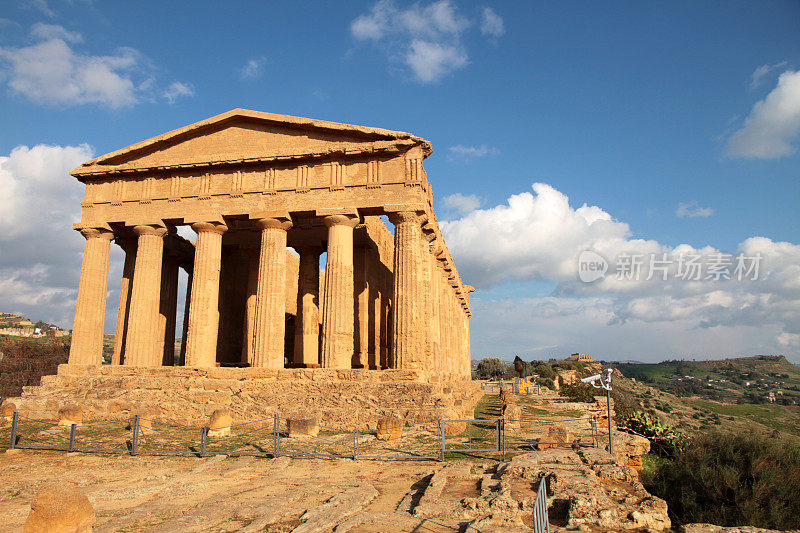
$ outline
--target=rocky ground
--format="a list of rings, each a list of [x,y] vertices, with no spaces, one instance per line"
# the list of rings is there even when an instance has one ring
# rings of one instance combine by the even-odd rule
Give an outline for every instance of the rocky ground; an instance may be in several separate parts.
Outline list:
[[[556,448],[517,455],[505,463],[477,457],[444,461],[367,461],[213,456],[209,458],[102,455],[56,452],[11,451],[0,455],[3,482],[0,488],[0,531],[20,531],[30,511],[30,504],[37,491],[51,484],[72,484],[86,494],[96,512],[95,532],[129,531],[216,531],[354,532],[421,531],[531,531],[532,509],[541,476],[549,480],[551,531],[578,531],[663,530],[669,528],[665,502],[649,495],[637,480],[634,469],[619,465],[600,448],[572,449]]]

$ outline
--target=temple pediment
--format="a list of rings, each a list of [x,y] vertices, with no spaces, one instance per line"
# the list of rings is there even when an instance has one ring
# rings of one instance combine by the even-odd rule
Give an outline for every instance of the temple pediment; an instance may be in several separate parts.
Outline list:
[[[153,169],[191,167],[238,162],[275,161],[326,157],[332,154],[395,153],[419,146],[426,157],[431,152],[430,143],[409,133],[238,109],[207,119],[90,160],[75,169],[72,174],[79,178],[110,173],[145,171]]]

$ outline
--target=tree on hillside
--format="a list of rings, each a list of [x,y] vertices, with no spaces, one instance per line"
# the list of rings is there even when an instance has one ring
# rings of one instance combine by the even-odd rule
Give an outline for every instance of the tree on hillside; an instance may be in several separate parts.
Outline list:
[[[496,379],[502,377],[508,371],[508,365],[504,362],[497,358],[483,358],[478,364],[475,371],[475,379]]]

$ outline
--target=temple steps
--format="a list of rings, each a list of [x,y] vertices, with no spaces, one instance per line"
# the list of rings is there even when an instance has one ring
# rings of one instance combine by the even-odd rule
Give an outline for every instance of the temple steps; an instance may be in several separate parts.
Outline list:
[[[481,395],[480,388],[469,380],[426,382],[420,373],[404,370],[366,370],[226,368],[194,369],[179,367],[138,368],[119,366],[92,367],[73,365],[61,365],[56,375],[43,377],[41,385],[24,387],[21,397],[11,399],[25,417],[53,420],[64,405],[78,405],[84,409],[84,420],[127,419],[133,411],[150,413],[154,419],[164,422],[200,426],[216,409],[228,408],[236,421],[247,421],[270,417],[276,413],[285,418],[305,418],[318,415],[323,423],[342,429],[374,429],[380,416],[395,416],[412,423],[429,422],[438,418],[471,418],[474,407]]]

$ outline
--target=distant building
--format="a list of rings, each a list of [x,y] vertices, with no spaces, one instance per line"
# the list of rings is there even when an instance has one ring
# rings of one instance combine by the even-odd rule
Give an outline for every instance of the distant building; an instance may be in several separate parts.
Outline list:
[[[31,325],[32,326],[20,327],[10,327],[0,328],[0,334],[6,335],[26,337],[30,337],[35,336],[35,328]]]
[[[588,354],[575,353],[570,356],[572,360],[576,361],[585,362],[594,362],[594,360],[592,356]]]
[[[59,337],[69,335],[69,331],[62,330],[55,326],[51,326],[47,329],[36,327],[35,323],[22,316],[11,313],[3,313],[0,313],[0,335],[7,335],[21,337],[40,337],[44,336]]]

